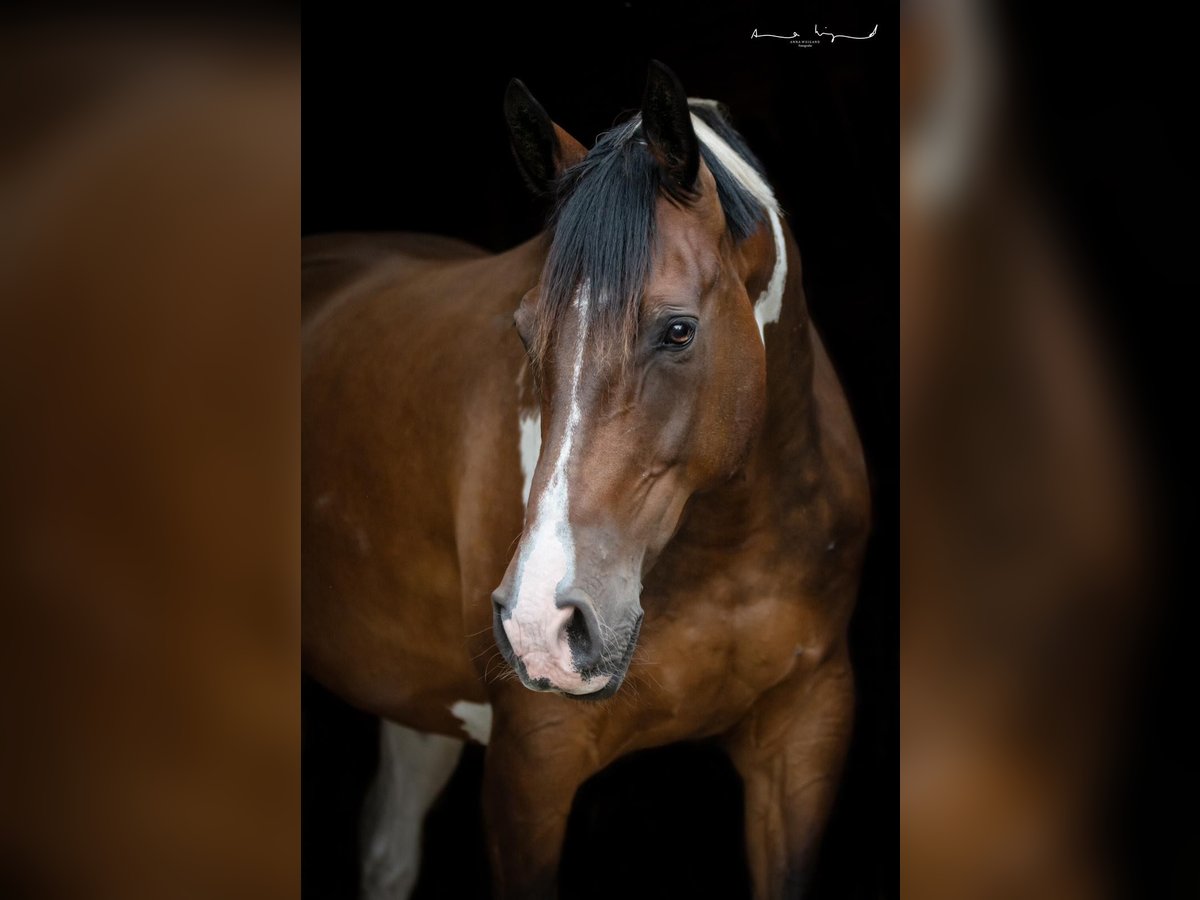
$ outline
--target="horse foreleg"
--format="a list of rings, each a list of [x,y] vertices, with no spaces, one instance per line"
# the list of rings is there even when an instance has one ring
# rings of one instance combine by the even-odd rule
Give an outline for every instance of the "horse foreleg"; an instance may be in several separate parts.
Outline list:
[[[498,713],[485,760],[484,789],[484,816],[496,898],[555,898],[558,869],[569,814],[577,788],[601,767],[590,734],[577,727],[567,727],[570,716],[559,719],[549,710],[539,720],[524,722]],[[545,710],[555,701],[547,696],[539,708]]]
[[[847,656],[841,652],[812,671],[799,672],[762,696],[747,716],[726,736],[727,751],[745,783],[746,844],[756,900],[802,897],[812,871],[819,840],[832,807],[852,727],[854,694],[852,672]]]
[[[364,900],[407,900],[415,886],[419,871],[424,817],[452,775],[462,752],[463,742],[452,738],[419,732],[382,720],[380,732],[380,763],[378,772],[365,801],[361,823],[361,895]]]

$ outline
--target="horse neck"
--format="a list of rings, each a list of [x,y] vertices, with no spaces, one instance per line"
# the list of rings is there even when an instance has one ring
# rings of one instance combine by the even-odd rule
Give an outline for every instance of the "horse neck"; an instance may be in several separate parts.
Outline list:
[[[820,452],[814,389],[815,346],[803,285],[800,254],[787,223],[782,221],[788,258],[787,280],[778,321],[766,326],[764,335],[767,364],[766,384],[767,406],[762,431],[748,462],[748,480],[762,483],[792,499],[797,491],[811,491],[810,471]]]
[[[701,545],[737,546],[767,532],[777,536],[806,527],[805,514],[821,481],[822,466],[819,426],[813,388],[815,348],[803,288],[799,251],[785,221],[783,225],[788,258],[788,272],[779,320],[765,326],[767,404],[762,428],[742,467],[724,485],[693,497],[685,522],[676,538],[681,542]]]

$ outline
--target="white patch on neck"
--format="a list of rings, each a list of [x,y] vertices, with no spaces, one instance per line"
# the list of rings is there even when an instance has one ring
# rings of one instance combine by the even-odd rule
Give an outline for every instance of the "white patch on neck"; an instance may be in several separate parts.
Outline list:
[[[765,208],[772,229],[775,257],[775,263],[769,282],[755,303],[755,317],[761,337],[765,347],[765,325],[779,321],[787,273],[787,252],[777,201],[771,188],[759,173],[718,134],[699,117],[692,113],[692,124],[699,140],[712,152],[731,175]],[[690,103],[711,101],[688,100]]]
[[[527,510],[533,475],[540,454],[541,442],[541,433],[540,410],[536,409],[530,410],[520,410],[518,415],[520,462],[523,478],[522,500]]]
[[[484,745],[489,744],[493,718],[493,710],[491,705],[487,703],[478,703],[460,699],[449,708],[451,713],[460,720],[462,729],[472,740]]]
[[[754,167],[732,148],[722,137],[695,114],[691,114],[691,120],[698,139],[711,150],[721,163],[760,204],[770,211],[778,212],[778,205],[772,189]],[[689,103],[698,102],[689,98]]]
[[[774,238],[775,263],[770,280],[755,304],[755,318],[760,331],[760,337],[765,347],[765,325],[778,321],[782,308],[782,301],[786,283],[787,269],[787,254],[782,225],[778,214],[775,210],[767,209]]]

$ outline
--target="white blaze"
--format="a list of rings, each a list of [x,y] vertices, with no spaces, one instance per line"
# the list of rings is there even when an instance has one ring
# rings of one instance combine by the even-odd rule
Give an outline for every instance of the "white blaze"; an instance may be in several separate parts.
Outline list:
[[[778,321],[781,311],[787,273],[787,260],[786,247],[776,199],[771,188],[759,173],[718,134],[700,118],[692,113],[691,119],[698,138],[717,158],[725,168],[766,210],[773,234],[775,262],[771,277],[766,287],[755,302],[755,316],[760,332],[760,336],[765,346],[765,325]],[[699,101],[708,104],[712,101]]]
[[[513,605],[503,625],[508,638],[532,679],[548,678],[559,689],[583,693],[600,689],[601,684],[586,684],[570,665],[571,653],[562,630],[574,611],[558,608],[555,603],[558,586],[574,572],[575,562],[574,538],[568,518],[569,502],[568,468],[576,432],[581,420],[579,391],[588,326],[589,287],[585,283],[577,290],[572,306],[577,311],[578,329],[570,385],[568,416],[549,480],[538,499],[534,522],[522,549],[515,580]],[[526,467],[527,449],[536,461],[536,452],[540,447],[540,421],[537,444],[526,440],[528,425],[522,420],[522,461],[527,499],[534,466]]]

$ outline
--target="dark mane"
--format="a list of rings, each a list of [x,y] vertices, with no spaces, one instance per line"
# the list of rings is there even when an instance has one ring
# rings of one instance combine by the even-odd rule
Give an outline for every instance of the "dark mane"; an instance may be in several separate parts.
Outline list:
[[[592,341],[627,354],[636,336],[639,304],[650,269],[656,239],[655,202],[661,194],[680,207],[695,202],[695,196],[680,191],[663,176],[642,135],[641,119],[639,115],[601,135],[585,159],[563,173],[556,188],[556,203],[549,221],[552,237],[531,344],[534,366],[540,367],[554,329],[564,309],[570,305],[580,284],[589,284],[589,328]],[[753,233],[765,219],[766,211],[701,141],[701,156],[714,177],[728,232],[737,242]],[[690,101],[691,112],[713,129],[727,144],[761,174],[762,167],[712,101]]]

